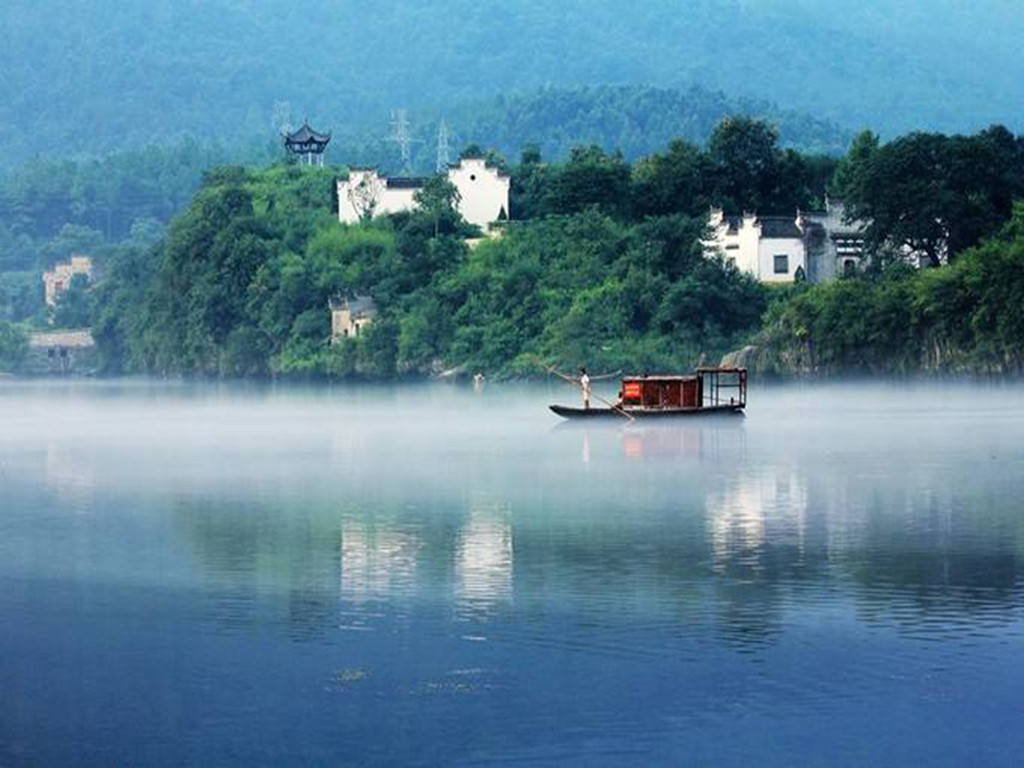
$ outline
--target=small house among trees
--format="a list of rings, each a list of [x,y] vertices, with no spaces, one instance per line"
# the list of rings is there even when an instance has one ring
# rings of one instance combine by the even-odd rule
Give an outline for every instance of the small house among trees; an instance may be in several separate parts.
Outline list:
[[[93,372],[98,364],[96,344],[89,330],[70,330],[30,334],[28,340],[28,354],[23,366],[23,372],[31,376],[62,376],[85,375]]]
[[[91,280],[93,275],[93,265],[90,257],[82,255],[73,255],[69,262],[59,263],[51,270],[43,273],[46,305],[51,308],[56,307],[59,297],[70,289],[74,277],[81,274],[87,279]]]
[[[331,302],[332,330],[332,344],[346,338],[355,338],[361,335],[365,328],[374,321],[378,313],[375,301],[369,296],[358,296],[353,299],[336,300]]]

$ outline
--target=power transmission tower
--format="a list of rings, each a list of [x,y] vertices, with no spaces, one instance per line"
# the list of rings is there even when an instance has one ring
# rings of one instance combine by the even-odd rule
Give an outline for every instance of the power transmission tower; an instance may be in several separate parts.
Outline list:
[[[272,121],[273,127],[283,134],[289,133],[293,130],[293,126],[291,122],[291,111],[290,102],[286,101],[275,101],[273,106]]]
[[[436,162],[436,174],[446,173],[450,164],[450,148],[449,144],[450,136],[445,120],[442,118],[439,126],[437,139]]]
[[[412,140],[406,108],[391,111],[391,121],[392,133],[388,139],[397,144],[400,148],[403,166],[403,173],[411,176],[411,146]]]

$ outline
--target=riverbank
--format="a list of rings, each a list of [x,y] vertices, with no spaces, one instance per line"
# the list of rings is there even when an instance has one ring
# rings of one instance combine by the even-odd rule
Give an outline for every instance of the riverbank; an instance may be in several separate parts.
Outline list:
[[[958,255],[954,262],[937,268],[917,270],[895,264],[883,273],[814,286],[797,287],[770,306],[761,329],[748,344],[725,357],[730,363],[746,366],[753,375],[788,379],[860,376],[1024,376],[1024,205],[1016,206],[1013,217],[998,236]]]

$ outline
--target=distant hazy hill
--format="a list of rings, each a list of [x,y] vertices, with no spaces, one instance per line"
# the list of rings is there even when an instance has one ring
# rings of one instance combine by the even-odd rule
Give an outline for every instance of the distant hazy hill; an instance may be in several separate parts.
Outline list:
[[[435,115],[466,102],[551,85],[636,84],[687,89],[694,83],[732,99],[755,99],[850,127],[869,125],[890,133],[921,127],[962,131],[998,121],[1018,130],[1024,123],[1024,59],[1017,52],[1024,26],[1019,0],[965,3],[960,0],[834,0],[828,4],[812,0],[641,0],[630,4],[605,0],[439,0],[430,4],[415,0],[140,0],[99,4],[68,0],[8,0],[0,5],[0,144],[6,165],[34,156],[108,151],[123,145],[136,146],[184,134],[226,138],[270,132],[285,116],[299,122],[305,116],[344,132],[377,124],[392,106]],[[625,144],[631,143],[621,115],[611,114],[601,136],[622,129]]]
[[[830,122],[779,109],[772,104],[750,100],[736,100],[696,87],[684,91],[638,86],[546,87],[524,93],[453,104],[444,114],[454,159],[459,149],[471,143],[501,151],[513,163],[526,143],[539,144],[546,159],[565,158],[573,146],[595,143],[609,151],[620,150],[630,160],[663,149],[672,138],[683,138],[702,144],[723,117],[740,113],[767,119],[779,128],[782,143],[807,151],[839,154],[845,151],[852,134]],[[386,169],[397,170],[401,164],[397,147],[384,138],[388,129],[387,116],[382,114],[376,126],[339,126],[330,154],[332,162],[383,164]],[[415,171],[430,172],[435,164],[439,110],[410,111],[410,121],[413,131],[412,157]]]
[[[526,142],[537,142],[548,157],[564,157],[574,145],[593,142],[610,150],[619,149],[630,159],[663,149],[671,139],[680,137],[702,144],[724,116],[740,113],[769,120],[779,128],[783,143],[809,151],[840,153],[845,151],[851,137],[849,132],[830,122],[783,110],[769,103],[750,99],[737,100],[696,87],[684,91],[638,86],[603,86],[576,88],[546,88],[523,95],[497,98],[481,105],[457,110],[455,126],[464,125],[467,138],[481,143],[490,142],[513,154]]]

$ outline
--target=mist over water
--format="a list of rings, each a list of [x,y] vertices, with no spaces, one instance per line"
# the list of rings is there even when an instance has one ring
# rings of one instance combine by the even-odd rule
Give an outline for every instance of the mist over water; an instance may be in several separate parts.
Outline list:
[[[0,764],[362,763],[439,764],[526,761],[555,764],[1015,764],[1024,750],[1021,729],[1024,634],[1024,388],[969,385],[883,384],[752,389],[745,420],[581,426],[560,422],[546,405],[579,399],[568,387],[421,387],[285,389],[143,384],[0,385]]]

